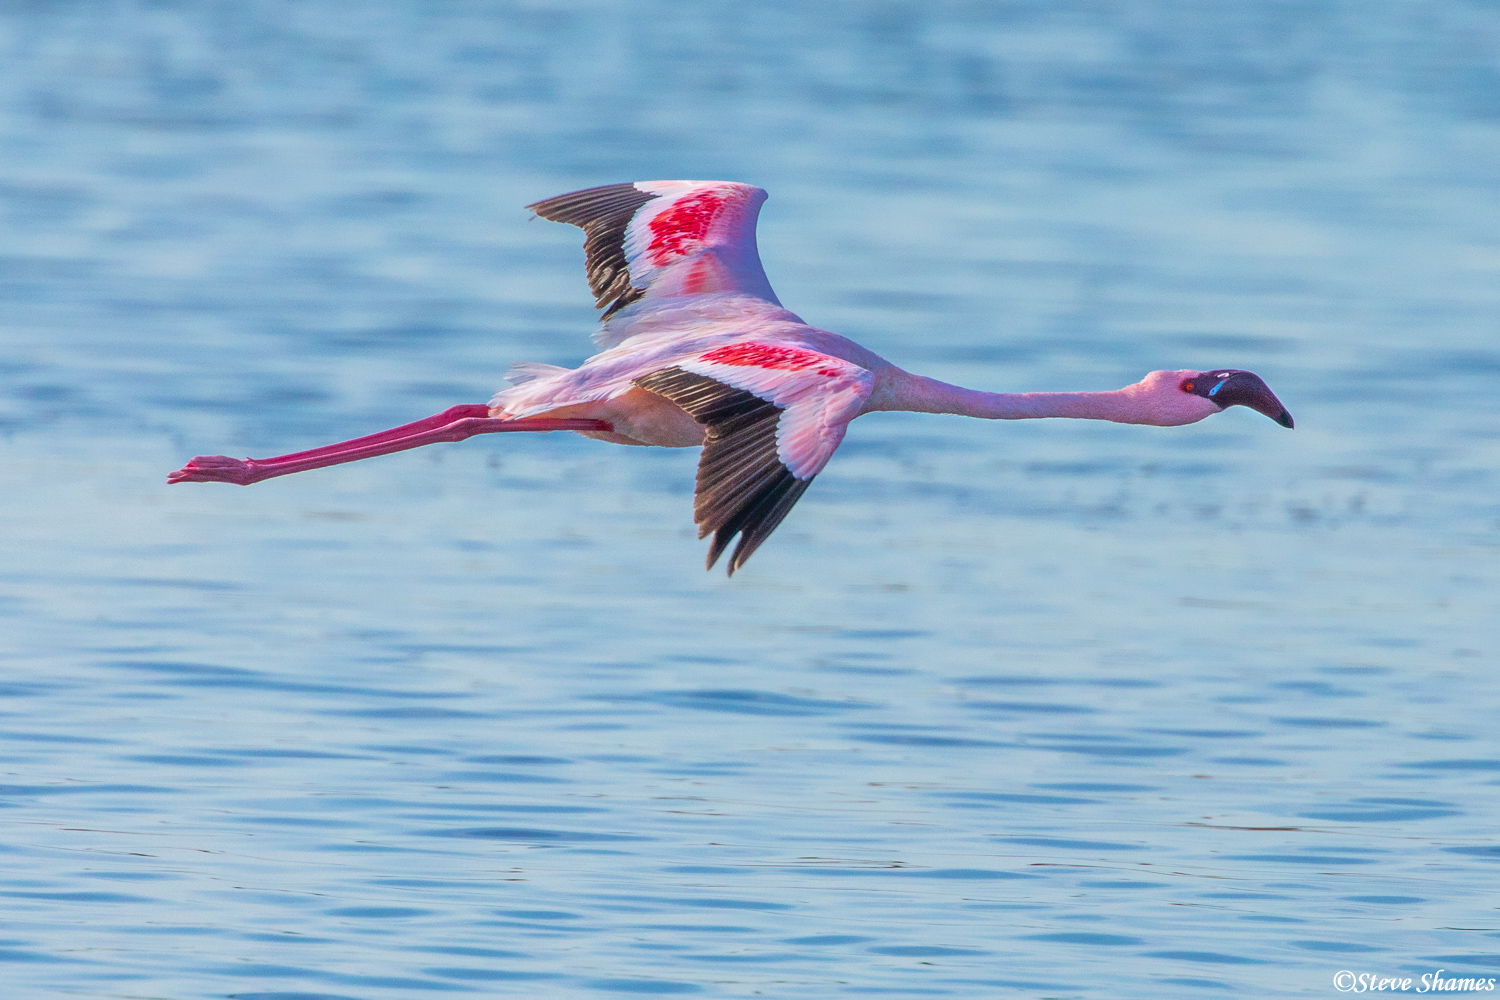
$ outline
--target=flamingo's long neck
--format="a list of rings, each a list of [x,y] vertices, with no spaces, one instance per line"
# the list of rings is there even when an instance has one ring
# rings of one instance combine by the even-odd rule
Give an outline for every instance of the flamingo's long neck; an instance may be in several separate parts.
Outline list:
[[[968,389],[925,377],[903,372],[892,382],[886,394],[867,409],[894,410],[964,415],[988,419],[1019,419],[1053,417],[1096,419],[1122,423],[1154,423],[1154,419],[1133,387],[1103,392],[994,393]]]

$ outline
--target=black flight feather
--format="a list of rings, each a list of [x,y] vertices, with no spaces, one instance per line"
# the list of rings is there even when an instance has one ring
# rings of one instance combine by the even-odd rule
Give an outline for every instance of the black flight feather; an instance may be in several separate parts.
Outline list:
[[[587,276],[598,308],[608,307],[601,318],[606,319],[620,309],[641,298],[645,292],[632,286],[624,246],[628,223],[642,206],[658,196],[639,191],[633,184],[615,184],[573,192],[534,203],[526,207],[545,219],[576,225],[584,229]]]
[[[740,568],[781,522],[813,480],[796,478],[778,457],[776,435],[783,408],[746,391],[674,366],[633,380],[635,385],[671,400],[706,428],[704,446],[697,473],[694,512],[701,538],[714,533],[706,564],[711,569],[737,533],[740,539],[727,567],[730,575]]]

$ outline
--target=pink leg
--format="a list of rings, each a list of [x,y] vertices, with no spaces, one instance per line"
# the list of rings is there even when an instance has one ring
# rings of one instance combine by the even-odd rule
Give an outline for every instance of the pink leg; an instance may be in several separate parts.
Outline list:
[[[482,433],[570,430],[579,431],[609,431],[613,428],[607,421],[588,419],[558,419],[538,418],[511,420],[489,418],[486,405],[459,405],[431,417],[374,434],[314,449],[267,459],[235,459],[225,456],[198,456],[168,477],[168,484],[184,482],[223,482],[246,485],[274,477],[392,453],[438,442],[455,442]]]
[[[482,404],[465,404],[452,407],[438,414],[414,422],[339,443],[259,461],[265,463],[314,458],[330,454],[342,454],[353,448],[382,443],[411,436],[421,432],[443,427],[460,419],[474,417],[489,418],[489,407]]]

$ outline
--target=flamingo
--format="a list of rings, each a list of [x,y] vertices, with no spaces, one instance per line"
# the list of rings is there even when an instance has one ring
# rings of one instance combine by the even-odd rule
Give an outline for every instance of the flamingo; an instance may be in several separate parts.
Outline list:
[[[811,326],[781,306],[761,267],[754,226],[767,192],[748,184],[717,181],[650,181],[593,187],[528,205],[537,216],[583,228],[588,281],[602,315],[595,341],[602,350],[575,369],[522,361],[505,375],[510,384],[487,404],[459,405],[425,419],[348,441],[263,460],[200,455],[169,476],[168,483],[219,482],[247,485],[270,478],[485,433],[567,431],[622,445],[701,447],[693,513],[702,538],[713,534],[705,563],[710,570],[737,535],[739,540],[726,568],[731,576],[772,533],[832,457],[851,420],[866,413],[897,410],[999,419],[1066,417],[1160,426],[1189,425],[1236,404],[1251,407],[1290,429],[1294,420],[1261,377],[1238,369],[1154,371],[1122,389],[1098,392],[993,393],[964,388],[905,371],[843,336]]]

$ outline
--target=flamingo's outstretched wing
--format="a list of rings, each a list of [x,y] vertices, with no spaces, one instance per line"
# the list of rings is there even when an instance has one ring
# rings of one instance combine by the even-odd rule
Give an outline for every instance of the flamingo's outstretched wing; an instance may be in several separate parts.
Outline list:
[[[727,568],[731,576],[775,529],[830,458],[873,388],[873,373],[849,362],[805,349],[769,344],[740,342],[711,350],[634,380],[635,385],[670,399],[707,428],[695,494],[695,519],[702,537],[714,533],[706,564],[711,568],[737,533],[741,537]]]
[[[779,305],[761,266],[755,239],[755,223],[766,191],[750,185],[717,181],[647,181],[598,187],[565,194],[526,206],[543,218],[584,228],[587,275],[599,309],[604,308],[604,319],[642,298],[691,295],[709,292],[741,292]]]

